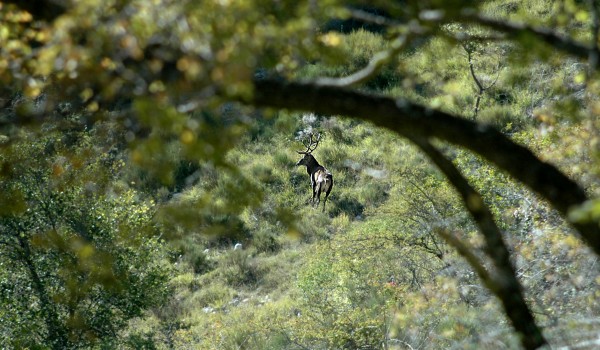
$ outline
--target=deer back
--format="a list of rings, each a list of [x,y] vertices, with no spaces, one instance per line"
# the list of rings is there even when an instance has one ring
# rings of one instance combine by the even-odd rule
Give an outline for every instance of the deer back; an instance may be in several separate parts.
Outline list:
[[[312,174],[313,180],[316,182],[325,182],[327,179],[328,175],[332,175],[331,174],[327,169],[322,166],[320,166],[316,168]]]

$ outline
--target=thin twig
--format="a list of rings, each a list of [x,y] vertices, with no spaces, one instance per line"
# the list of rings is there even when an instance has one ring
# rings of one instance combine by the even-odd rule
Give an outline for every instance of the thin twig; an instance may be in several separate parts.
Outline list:
[[[446,230],[442,229],[437,229],[435,232],[448,244],[454,248],[459,254],[465,258],[469,264],[475,271],[486,287],[491,290],[496,290],[498,288],[493,279],[478,257],[473,253],[474,249],[469,243],[461,240]]]

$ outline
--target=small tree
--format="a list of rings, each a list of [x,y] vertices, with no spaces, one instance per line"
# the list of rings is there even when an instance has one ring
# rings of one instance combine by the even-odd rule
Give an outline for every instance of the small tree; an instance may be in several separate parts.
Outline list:
[[[120,166],[116,163],[108,167],[96,156],[89,157],[83,165],[65,161],[62,152],[79,152],[86,148],[88,135],[80,134],[78,147],[64,147],[58,138],[48,135],[37,141],[15,142],[10,148],[11,156],[29,155],[21,163],[14,162],[10,172],[19,176],[7,176],[0,185],[5,196],[0,217],[0,266],[0,301],[3,321],[0,330],[0,342],[16,348],[34,348],[45,346],[54,349],[78,348],[117,338],[129,319],[140,315],[147,308],[158,305],[164,301],[168,291],[165,284],[168,271],[162,260],[158,231],[151,221],[153,211],[152,204],[139,199],[133,190],[124,189],[116,196],[104,187],[104,181],[111,179],[110,171]]]

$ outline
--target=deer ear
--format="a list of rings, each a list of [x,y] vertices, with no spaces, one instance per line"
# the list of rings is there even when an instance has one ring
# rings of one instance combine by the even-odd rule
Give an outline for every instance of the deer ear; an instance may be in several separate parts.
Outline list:
[[[303,151],[297,151],[298,154],[307,154],[307,152]]]

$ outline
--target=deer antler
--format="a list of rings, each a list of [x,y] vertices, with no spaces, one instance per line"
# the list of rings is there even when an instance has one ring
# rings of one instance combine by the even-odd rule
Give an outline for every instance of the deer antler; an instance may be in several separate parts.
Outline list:
[[[302,140],[303,145],[306,147],[306,151],[297,151],[298,153],[303,154],[311,154],[317,147],[321,139],[322,135],[319,133],[317,133],[315,138],[315,134],[311,132],[309,135],[309,138]]]

